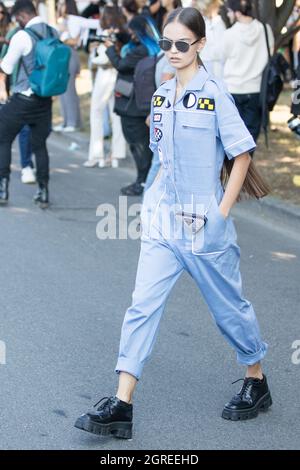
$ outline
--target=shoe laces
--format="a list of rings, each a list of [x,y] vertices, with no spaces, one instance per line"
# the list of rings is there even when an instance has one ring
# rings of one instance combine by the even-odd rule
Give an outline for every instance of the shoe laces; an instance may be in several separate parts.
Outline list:
[[[112,396],[110,397],[104,397],[98,401],[95,405],[93,405],[95,409],[101,402],[103,402],[97,409],[97,411],[99,411],[107,406],[108,406],[110,413],[111,411],[111,407],[114,397]],[[104,402],[102,401],[107,400]]]
[[[234,384],[240,381],[243,381],[243,384],[240,390],[237,394],[238,395],[242,398],[245,394],[245,397],[249,397],[252,387],[253,384],[251,378],[245,377],[247,378],[241,378],[231,383]]]

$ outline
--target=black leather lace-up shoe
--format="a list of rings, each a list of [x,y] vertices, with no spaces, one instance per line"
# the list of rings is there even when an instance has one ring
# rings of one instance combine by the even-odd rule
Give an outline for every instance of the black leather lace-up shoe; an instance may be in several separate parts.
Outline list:
[[[262,379],[260,379],[249,377],[244,378],[232,383],[236,383],[240,380],[244,380],[243,384],[240,390],[223,409],[222,416],[225,419],[236,421],[249,419],[257,417],[259,411],[266,411],[272,404],[272,400],[266,377],[264,374]]]
[[[116,397],[104,397],[99,402],[94,405],[94,408],[81,416],[76,420],[75,425],[78,429],[84,430],[91,433],[104,436],[111,435],[118,438],[131,439],[132,437],[132,427],[133,405],[125,402],[119,399]],[[97,406],[102,402],[101,406]]]

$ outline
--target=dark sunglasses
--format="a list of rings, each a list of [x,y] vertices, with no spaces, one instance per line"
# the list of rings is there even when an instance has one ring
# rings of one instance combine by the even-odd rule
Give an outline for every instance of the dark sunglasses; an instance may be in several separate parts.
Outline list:
[[[188,51],[190,47],[191,46],[197,43],[200,39],[198,39],[190,44],[182,40],[174,41],[167,39],[163,38],[158,41],[160,47],[163,51],[167,51],[171,50],[173,43],[175,43],[175,46],[178,51],[184,53]]]

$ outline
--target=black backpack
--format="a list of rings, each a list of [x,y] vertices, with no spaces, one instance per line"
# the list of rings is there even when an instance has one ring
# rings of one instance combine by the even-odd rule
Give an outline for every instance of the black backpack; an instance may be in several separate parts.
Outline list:
[[[268,33],[266,24],[263,24],[265,32],[266,41],[268,53],[268,62],[263,72],[260,95],[260,100],[262,112],[262,124],[266,137],[266,144],[267,142],[267,131],[269,123],[269,114],[274,108],[283,89],[284,83],[284,76],[289,66],[282,54],[276,53],[272,56],[271,54]]]
[[[155,81],[155,73],[157,64],[162,58],[165,54],[160,54],[162,55],[148,56],[140,60],[137,65],[135,69],[134,76],[134,89],[136,104],[138,110],[146,114],[150,113],[152,97],[157,88]]]

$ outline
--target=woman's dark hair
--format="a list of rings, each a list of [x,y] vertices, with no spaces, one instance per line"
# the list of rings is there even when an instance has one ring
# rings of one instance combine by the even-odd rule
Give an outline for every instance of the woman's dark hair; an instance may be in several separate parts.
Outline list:
[[[102,29],[107,29],[111,28],[123,30],[126,22],[126,19],[123,14],[121,8],[117,6],[107,5],[103,8],[101,15],[101,19],[100,22]]]
[[[181,8],[182,6],[182,1],[180,0],[173,0],[173,7],[174,9]]]
[[[195,8],[191,7],[185,8],[178,8],[172,11],[168,16],[164,24],[164,28],[169,24],[177,21],[186,27],[194,33],[197,38],[201,39],[206,36],[206,31],[205,22],[202,15],[201,15],[200,11]]]
[[[0,36],[5,37],[8,31],[10,20],[10,19],[7,8],[3,2],[0,2],[0,8],[3,12],[3,15],[0,21]]]
[[[146,15],[138,14],[129,22],[128,27],[134,34],[140,43],[144,45],[147,49],[149,55],[153,56],[157,55],[160,51],[159,47],[158,42],[160,36],[156,24],[150,16]],[[129,47],[130,48],[132,44],[130,42]]]
[[[138,13],[139,8],[135,0],[122,0],[122,7],[126,9],[129,13],[135,14],[139,14]]]
[[[66,14],[70,15],[79,16],[79,14],[75,0],[65,0],[66,12]]]
[[[224,4],[220,6],[219,13],[227,29],[229,29],[232,25],[229,18],[228,13],[228,9],[226,5]]]
[[[226,6],[235,12],[239,12],[246,16],[248,16],[253,17],[254,15],[253,9],[253,5],[251,0],[227,0]]]
[[[237,199],[237,203],[248,197],[258,199],[262,198],[266,196],[271,193],[271,188],[261,175],[252,159],[249,166],[247,174],[240,193]],[[229,159],[225,156],[224,164],[221,173],[221,182],[224,188],[227,183],[231,173],[233,167],[234,161]]]

